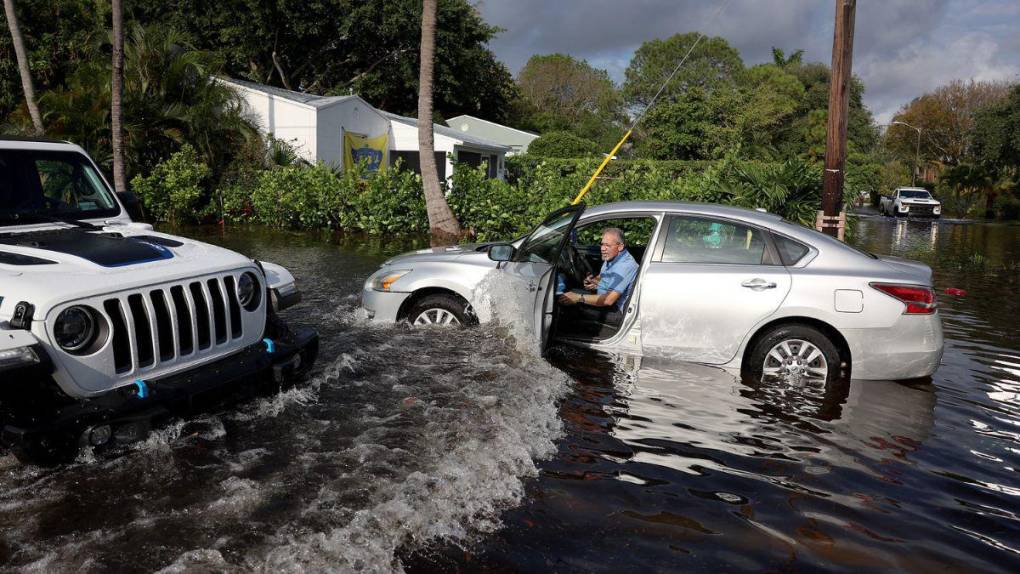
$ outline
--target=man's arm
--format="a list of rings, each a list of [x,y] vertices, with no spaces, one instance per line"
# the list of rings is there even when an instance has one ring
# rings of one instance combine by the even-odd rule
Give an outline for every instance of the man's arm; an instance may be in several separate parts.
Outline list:
[[[610,291],[600,295],[600,294],[568,292],[561,295],[559,300],[561,304],[571,305],[581,303],[595,307],[605,307],[614,305],[620,297],[620,293],[616,291]]]

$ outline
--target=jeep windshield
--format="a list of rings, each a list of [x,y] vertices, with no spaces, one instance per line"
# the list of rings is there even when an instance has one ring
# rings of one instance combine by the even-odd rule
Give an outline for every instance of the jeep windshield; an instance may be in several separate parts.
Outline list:
[[[114,217],[120,213],[120,207],[93,164],[83,155],[75,152],[57,151],[0,149],[0,226],[5,226],[60,221],[73,224],[82,219]]]
[[[900,190],[899,195],[900,199],[931,199],[931,196],[929,192],[924,190]]]

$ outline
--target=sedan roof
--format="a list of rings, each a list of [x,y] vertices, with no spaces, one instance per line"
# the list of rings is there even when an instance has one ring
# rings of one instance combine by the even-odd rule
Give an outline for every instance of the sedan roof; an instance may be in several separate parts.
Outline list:
[[[762,211],[718,204],[672,201],[626,201],[593,206],[585,210],[585,216],[595,216],[620,212],[668,211],[690,213],[703,215],[729,217],[755,222],[764,225],[773,225],[782,219],[781,215]]]

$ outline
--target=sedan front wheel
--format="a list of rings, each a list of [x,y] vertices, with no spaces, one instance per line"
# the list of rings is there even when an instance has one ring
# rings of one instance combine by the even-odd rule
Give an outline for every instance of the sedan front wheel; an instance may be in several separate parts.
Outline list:
[[[471,321],[470,311],[463,301],[448,295],[438,294],[426,296],[412,306],[407,316],[408,322],[414,327],[433,326],[453,326],[457,327],[467,324]]]
[[[839,351],[830,339],[820,331],[807,325],[793,324],[774,327],[757,341],[745,363],[745,369],[750,377],[755,380],[769,379],[789,381],[812,382],[830,382],[839,376],[841,363]]]

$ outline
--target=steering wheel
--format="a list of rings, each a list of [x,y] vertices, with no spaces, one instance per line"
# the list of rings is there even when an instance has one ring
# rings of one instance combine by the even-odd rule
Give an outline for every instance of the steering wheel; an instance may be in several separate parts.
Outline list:
[[[43,195],[43,203],[46,209],[58,209],[66,206],[66,203],[58,199]]]
[[[559,270],[574,280],[578,286],[583,285],[585,278],[589,275],[593,275],[593,270],[587,258],[583,256],[571,242],[567,242],[560,254],[560,259]]]

